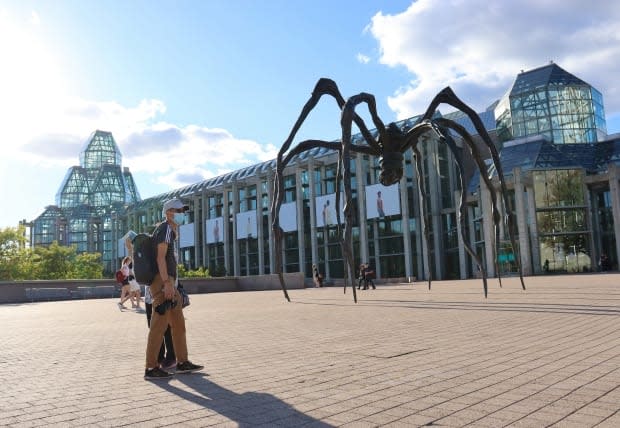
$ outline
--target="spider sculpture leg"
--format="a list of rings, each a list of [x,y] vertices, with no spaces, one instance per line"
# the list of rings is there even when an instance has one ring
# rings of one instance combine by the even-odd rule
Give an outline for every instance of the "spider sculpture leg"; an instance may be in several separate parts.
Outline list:
[[[468,241],[466,236],[465,221],[467,213],[466,200],[464,173],[465,171],[461,152],[450,135],[448,134],[441,137],[441,141],[447,144],[454,156],[457,165],[459,169],[458,177],[460,182],[460,187],[462,190],[460,193],[458,221],[462,239],[465,249],[475,262],[482,275],[484,292],[486,298],[488,294],[488,288],[486,271],[484,268],[480,259]],[[434,123],[438,123],[438,119],[435,119]]]
[[[342,136],[341,142],[342,146],[341,155],[339,166],[343,171],[342,175],[345,194],[345,205],[344,209],[345,217],[345,227],[342,241],[343,255],[346,261],[345,268],[345,290],[349,278],[354,296],[356,302],[356,289],[354,284],[355,272],[352,238],[352,233],[353,217],[354,211],[351,184],[350,161],[350,151],[370,154],[376,156],[382,154],[382,148],[376,140],[370,135],[364,135],[368,146],[356,146],[351,143],[351,137],[352,123],[356,117],[355,110],[356,106],[362,103],[366,104],[372,119],[380,134],[385,131],[385,126],[378,116],[376,108],[376,102],[373,95],[366,93],[361,93],[349,98],[346,102],[342,110],[341,120]],[[337,210],[339,205],[339,188],[336,194],[336,204]]]
[[[272,217],[272,228],[275,244],[275,269],[279,276],[280,283],[286,299],[290,301],[282,273],[282,244],[283,232],[279,224],[279,213],[284,195],[283,175],[284,169],[294,155],[316,147],[324,147],[341,152],[341,145],[320,140],[307,140],[297,145],[294,149],[287,153],[299,129],[311,111],[323,95],[329,95],[334,98],[341,110],[345,102],[334,80],[322,78],[317,82],[310,98],[304,106],[287,139],[279,151],[276,161],[276,170],[274,180],[274,194],[270,210]],[[373,138],[361,118],[355,114],[353,119],[365,138]]]
[[[420,205],[420,216],[423,220],[422,224],[422,228],[426,250],[425,269],[428,275],[428,286],[430,291],[432,280],[432,274],[430,250],[430,229],[428,226],[430,223],[430,217],[427,206],[426,184],[425,183],[422,156],[418,148],[419,141],[422,135],[428,132],[433,132],[441,138],[443,137],[436,127],[430,121],[426,120],[415,125],[405,134],[398,149],[401,152],[405,152],[410,146],[412,149],[416,167],[416,172]]]
[[[428,278],[428,288],[431,289],[432,275],[432,267],[430,253],[430,234],[428,225],[430,221],[427,205],[427,201],[422,160],[422,156],[416,145],[412,147],[416,166],[418,186],[420,204],[421,208],[421,217],[423,220],[422,228],[426,246],[426,267]]]
[[[477,164],[479,171],[486,171],[486,166],[482,160],[479,149],[474,142],[470,134],[466,130],[466,129],[456,122],[443,118],[438,118],[433,121],[444,128],[451,129],[458,133],[468,146],[471,155]],[[477,264],[483,277],[484,281],[486,277],[486,271],[477,255],[470,254]],[[491,188],[492,184],[487,174],[481,173],[480,176],[485,183],[487,188]],[[466,210],[465,205],[465,193],[461,191],[461,216]],[[461,181],[461,188],[464,189],[463,177],[461,173],[460,177]],[[485,285],[485,298],[487,295],[487,288]],[[464,230],[464,224],[460,224],[461,229]]]
[[[274,250],[275,254],[274,263],[274,267],[279,276],[280,284],[286,299],[290,302],[283,275],[282,251],[283,231],[279,224],[280,209],[284,198],[284,186],[283,173],[285,168],[293,157],[298,154],[318,147],[322,147],[336,151],[340,151],[340,145],[330,142],[319,140],[307,140],[300,143],[296,146],[284,157],[279,156],[276,163],[276,170],[273,189],[274,193],[270,209],[272,214],[272,229],[274,237]]]
[[[460,100],[448,86],[440,92],[432,101],[423,117],[426,121],[432,119],[432,115],[440,103],[447,103],[465,113],[472,122],[476,130],[491,154],[494,166],[498,175],[505,211],[508,216],[508,230],[513,251],[518,252],[513,227],[514,223],[510,200],[509,199],[505,180],[498,152],[480,119],[474,110]],[[493,212],[492,212],[495,231],[495,245],[493,249],[495,267],[501,286],[501,277],[497,263],[496,251],[499,244],[499,228],[500,216],[496,201],[496,193],[492,185],[489,190],[492,200]],[[520,258],[516,257],[522,288],[525,289]],[[486,168],[480,171],[481,175],[486,175]]]

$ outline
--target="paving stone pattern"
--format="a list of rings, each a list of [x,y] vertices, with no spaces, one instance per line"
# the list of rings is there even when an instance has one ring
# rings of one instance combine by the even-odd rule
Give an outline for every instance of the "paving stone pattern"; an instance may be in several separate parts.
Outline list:
[[[424,282],[378,286],[377,290],[359,291],[359,303],[353,304],[351,292],[334,287],[288,291],[293,302],[287,303],[280,291],[271,291],[193,295],[186,311],[190,360],[206,366],[204,373],[177,375],[170,380],[154,382],[143,380],[147,328],[144,312],[118,310],[117,299],[85,300],[1,305],[0,426],[70,426],[294,427],[413,427],[417,426],[478,427],[620,427],[620,274],[594,274],[577,276],[550,276],[526,278],[527,291],[522,291],[517,279],[490,280],[489,298],[484,298],[480,280],[434,282],[430,292]]]

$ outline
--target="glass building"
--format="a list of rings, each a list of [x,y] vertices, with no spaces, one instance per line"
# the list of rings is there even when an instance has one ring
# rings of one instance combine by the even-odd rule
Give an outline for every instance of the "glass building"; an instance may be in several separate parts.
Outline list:
[[[517,77],[512,87],[500,101],[495,109],[498,136],[501,141],[510,140],[535,135],[543,135],[556,144],[593,143],[604,139],[606,135],[606,125],[602,94],[590,85],[551,62],[551,65],[520,73]]]
[[[48,206],[43,213],[32,222],[31,241],[34,246],[46,246],[55,241],[62,245],[74,245],[78,252],[97,252],[102,254],[106,272],[111,272],[115,270],[117,252],[113,244],[116,240],[116,234],[111,225],[118,223],[117,217],[127,205],[135,204],[141,199],[129,169],[121,166],[122,156],[111,133],[97,130],[89,137],[83,150],[80,154],[80,165],[71,167],[68,171],[56,195],[56,205]]]
[[[464,249],[464,242],[470,242],[490,276],[516,274],[519,261],[526,275],[554,272],[588,272],[599,269],[598,260],[605,253],[616,270],[618,265],[620,220],[620,137],[607,135],[601,93],[553,63],[518,75],[508,94],[478,115],[498,148],[515,219],[518,249],[511,246],[505,224],[500,229],[501,242],[496,255],[490,243],[494,241],[490,194],[465,145],[456,134],[452,136],[463,158],[465,182],[461,184],[453,152],[433,134],[424,134],[418,146],[422,154],[422,170],[417,172],[411,149],[404,154],[404,174],[398,185],[383,187],[378,183],[379,159],[358,153],[351,158],[351,184],[355,211],[352,234],[355,262],[372,264],[380,281],[405,281],[410,278],[456,279],[479,277],[478,267]],[[33,245],[45,245],[55,239],[62,243],[77,245],[79,250],[102,252],[108,273],[125,254],[121,238],[128,230],[147,231],[160,221],[163,201],[177,196],[192,206],[180,228],[181,262],[189,269],[208,267],[212,273],[245,276],[274,273],[274,241],[270,214],[275,159],[141,200],[128,170],[120,168],[121,157],[110,133],[96,131],[80,158],[81,166],[70,169],[57,196],[57,205],[49,207],[34,222],[32,237]],[[282,251],[285,272],[303,271],[310,281],[312,264],[316,264],[327,279],[341,281],[344,271],[334,212],[338,155],[333,151],[317,148],[295,156],[284,171],[285,194],[280,218],[284,233]],[[468,118],[462,113],[435,114],[455,121],[467,129],[486,158],[491,158]],[[422,212],[417,174],[424,175],[427,215]],[[459,228],[459,205],[462,191],[466,199],[465,228]],[[418,116],[395,123],[404,132],[415,126]],[[429,242],[423,239],[421,226],[426,218],[430,234]],[[493,187],[500,189],[494,169],[487,170]],[[363,144],[362,135],[353,135],[354,143]]]

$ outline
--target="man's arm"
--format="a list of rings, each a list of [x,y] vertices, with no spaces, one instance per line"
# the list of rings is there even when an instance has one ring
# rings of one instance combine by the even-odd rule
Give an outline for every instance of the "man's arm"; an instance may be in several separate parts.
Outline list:
[[[163,281],[164,285],[163,289],[164,295],[166,299],[172,299],[174,295],[174,289],[172,279],[168,275],[167,267],[166,262],[166,256],[168,245],[165,241],[157,244],[157,262],[158,270]]]

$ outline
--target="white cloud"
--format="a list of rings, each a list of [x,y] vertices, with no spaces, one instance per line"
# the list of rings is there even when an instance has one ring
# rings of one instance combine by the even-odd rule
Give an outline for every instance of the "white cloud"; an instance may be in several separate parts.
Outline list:
[[[359,63],[366,64],[370,62],[370,57],[361,53],[358,53],[356,57]]]
[[[34,25],[39,25],[40,23],[40,18],[37,12],[36,11],[32,11],[31,13],[31,17],[30,22]]]
[[[153,175],[158,175],[157,182],[166,184],[171,188],[193,183],[257,163],[275,158],[278,149],[272,145],[262,145],[252,140],[236,138],[226,130],[193,125],[182,128],[161,122],[132,133],[117,141],[124,155],[123,163],[136,172],[146,172],[156,170]]]
[[[152,177],[152,181],[173,188],[197,182],[225,172],[275,158],[278,150],[272,145],[262,145],[255,141],[236,137],[226,130],[195,125],[182,127],[156,120],[165,109],[165,105],[159,100],[144,100],[134,107],[127,107],[115,102],[74,101],[69,106],[59,106],[56,126],[47,128],[38,127],[36,133],[31,133],[26,141],[14,148],[14,156],[33,165],[63,165],[67,167],[78,164],[78,156],[91,133],[98,129],[111,132],[123,156],[123,166],[128,166],[133,173],[145,173]],[[64,128],[64,132],[57,131]]]
[[[451,86],[460,98],[477,110],[482,110],[508,90],[518,72],[545,65],[551,60],[594,86],[605,95],[607,115],[620,111],[619,83],[617,77],[620,71],[620,34],[617,29],[620,22],[620,2],[598,2],[592,8],[577,0],[528,0],[517,2],[490,2],[481,0],[455,0],[448,2],[437,0],[420,0],[415,2],[403,13],[392,15],[377,14],[372,19],[370,31],[380,44],[380,62],[390,66],[405,66],[414,76],[387,101],[400,119],[422,113],[436,94],[445,86]]]
[[[0,56],[3,60],[0,84],[0,116],[2,120],[1,133],[3,142],[4,158],[34,168],[68,168],[79,163],[79,154],[90,135],[97,129],[111,132],[123,156],[123,166],[128,166],[133,173],[139,173],[153,183],[165,184],[173,189],[275,157],[278,151],[271,145],[263,146],[251,140],[237,138],[226,130],[196,125],[180,127],[161,120],[167,109],[162,100],[144,99],[136,105],[128,106],[115,101],[89,100],[68,96],[68,86],[54,52],[45,43],[45,39],[37,33],[40,20],[36,11],[21,24],[0,9]]]

